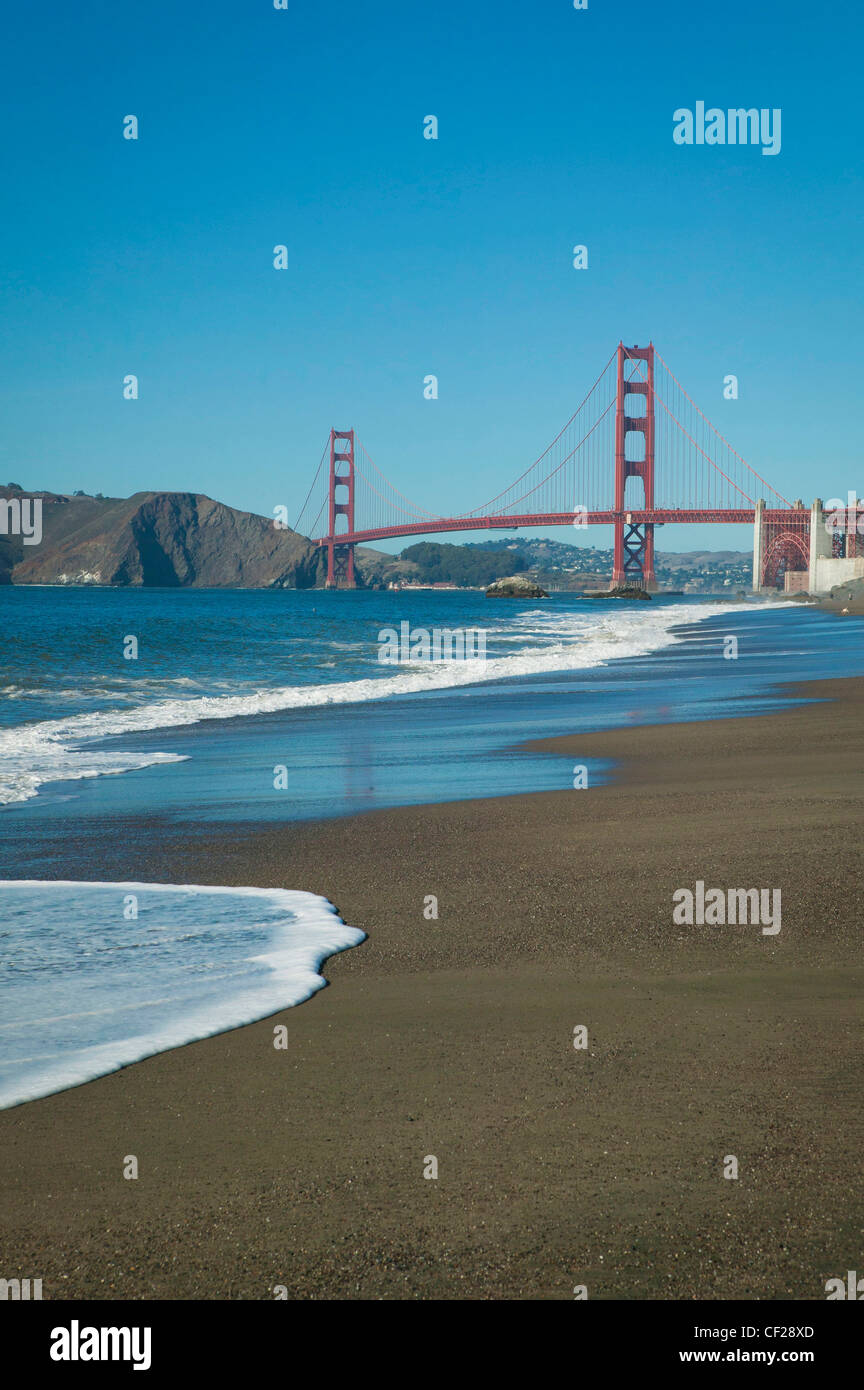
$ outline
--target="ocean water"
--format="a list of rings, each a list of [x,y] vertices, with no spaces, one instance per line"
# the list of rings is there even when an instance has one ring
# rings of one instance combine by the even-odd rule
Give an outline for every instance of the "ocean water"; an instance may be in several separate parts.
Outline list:
[[[298,883],[267,892],[140,884],[139,916],[127,920],[118,907],[135,886],[120,881],[160,827],[175,827],[190,844],[216,823],[246,825],[340,816],[382,807],[572,787],[572,760],[521,746],[530,739],[618,726],[761,713],[798,699],[788,683],[864,672],[864,624],[796,605],[731,599],[662,598],[636,605],[555,595],[541,603],[486,600],[482,593],[427,591],[408,593],[61,589],[0,588],[0,878],[0,945],[0,1104],[47,1093],[166,1047],[272,1013],[321,987],[320,961],[362,938]],[[379,636],[405,622],[411,630],[482,630],[486,663],[448,661],[382,665]],[[614,769],[589,761],[586,800]]]
[[[675,621],[697,621],[717,610],[714,604],[653,604],[645,609],[563,600],[542,606],[495,604],[476,594],[425,592],[421,594],[241,593],[177,591],[19,590],[3,593],[19,640],[4,648],[0,662],[0,805],[28,800],[45,785],[138,770],[192,756],[141,738],[149,733],[259,715],[360,704],[556,672],[589,670],[621,658],[648,654],[672,644]],[[380,633],[407,621],[411,630],[483,630],[485,660],[421,660],[395,666],[382,664]],[[137,645],[134,660],[123,656],[132,638]]]
[[[7,875],[87,877],[82,865],[57,863],[42,847],[74,825],[78,829],[149,815],[199,826],[215,821],[297,820],[421,802],[551,789],[570,784],[572,771],[563,759],[518,748],[533,737],[633,723],[716,717],[733,706],[743,714],[782,705],[781,683],[862,670],[861,619],[844,620],[796,605],[672,598],[632,606],[556,595],[541,604],[486,600],[482,593],[446,591],[404,593],[70,589],[0,589],[0,840]],[[444,661],[388,666],[379,662],[379,634],[404,622],[417,629],[483,630],[486,640],[486,663]],[[137,640],[137,660],[124,659],[129,637]],[[728,659],[726,637],[737,640],[737,659]],[[589,770],[595,785],[609,770],[596,765]]]

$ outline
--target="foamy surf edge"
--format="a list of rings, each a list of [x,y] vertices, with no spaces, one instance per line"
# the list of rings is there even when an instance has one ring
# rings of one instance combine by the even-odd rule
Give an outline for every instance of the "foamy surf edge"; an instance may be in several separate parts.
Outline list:
[[[257,898],[285,909],[286,919],[275,926],[270,947],[246,958],[267,966],[270,972],[255,988],[245,989],[214,1006],[194,1009],[153,1031],[79,1049],[66,1059],[54,1059],[46,1068],[29,1073],[25,1083],[0,1083],[0,1110],[10,1108],[82,1085],[169,1050],[256,1022],[306,1001],[329,983],[320,972],[325,960],[365,941],[366,933],[345,923],[328,899],[302,890],[191,884],[146,883],[129,881],[0,879],[0,901],[5,888],[48,890],[77,889],[103,889],[141,894],[154,891],[189,895],[200,894],[233,896],[239,899]]]

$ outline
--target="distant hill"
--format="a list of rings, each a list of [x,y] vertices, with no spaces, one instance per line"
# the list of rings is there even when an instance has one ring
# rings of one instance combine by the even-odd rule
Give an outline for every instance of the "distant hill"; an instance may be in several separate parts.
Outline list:
[[[576,545],[546,538],[522,535],[468,544],[467,548],[481,548],[486,551],[508,550],[520,554],[531,567],[592,569],[608,567],[612,561],[613,552],[611,548],[599,548],[589,545]],[[728,566],[752,564],[752,551],[706,551],[674,552],[658,549],[655,554],[657,564],[668,570],[697,570],[705,566]]]
[[[546,587],[577,590],[587,587],[602,587],[612,574],[613,549],[582,545],[522,534],[478,543],[475,548],[488,552],[510,554],[514,571],[526,572]],[[724,587],[747,587],[752,576],[752,553],[748,551],[697,551],[677,553],[658,549],[655,554],[655,566],[658,583],[666,588],[683,586],[687,592],[713,592]],[[465,549],[475,549],[470,543]]]
[[[449,583],[464,587],[485,587],[497,579],[511,575],[527,567],[530,562],[523,554],[505,549],[458,544],[422,542],[408,547],[401,552],[400,560],[416,567],[417,578],[424,583]]]
[[[324,583],[326,559],[322,551],[291,530],[277,530],[269,519],[231,508],[198,493],[143,492],[126,499],[25,492],[25,496],[43,499],[43,538],[39,545],[26,545],[17,536],[0,536],[0,583],[221,587],[275,587],[308,588]],[[0,486],[0,498],[15,498],[16,490]]]

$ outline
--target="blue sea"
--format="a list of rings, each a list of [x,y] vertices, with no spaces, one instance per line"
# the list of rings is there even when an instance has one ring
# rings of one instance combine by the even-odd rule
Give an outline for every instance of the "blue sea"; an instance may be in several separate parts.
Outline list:
[[[290,883],[264,894],[210,885],[106,882],[99,846],[112,826],[122,827],[127,858],[150,825],[175,825],[193,837],[220,823],[295,822],[403,805],[572,787],[571,759],[520,747],[527,740],[593,729],[759,713],[790,703],[786,682],[864,673],[863,620],[833,616],[795,604],[730,598],[664,597],[633,605],[557,594],[544,601],[487,600],[481,591],[376,592],[151,590],[5,587],[0,590],[0,1102],[7,1105],[76,1083],[166,1047],[299,1003],[324,982],[317,970],[327,955],[362,941],[362,923],[345,925],[327,902]],[[412,633],[482,632],[486,659],[381,663],[385,635],[406,623]],[[615,771],[603,763],[588,763],[588,795]]]

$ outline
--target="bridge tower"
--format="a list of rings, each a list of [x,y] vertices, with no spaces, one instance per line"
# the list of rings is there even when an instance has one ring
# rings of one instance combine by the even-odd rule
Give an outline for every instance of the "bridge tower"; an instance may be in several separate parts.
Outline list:
[[[347,517],[347,533],[354,533],[354,430],[340,431],[331,428],[330,440],[329,523],[326,543],[327,553],[327,567],[326,588],[356,588],[354,566],[354,543],[340,544],[336,529],[336,521],[339,514]],[[336,489],[342,489],[341,501]]]
[[[655,435],[654,356],[653,342],[647,348],[627,347],[619,342],[617,364],[616,442],[615,449],[615,500],[613,586],[627,584],[648,589],[655,587],[654,556],[654,523],[630,521],[632,511],[652,511],[654,506],[654,445]],[[640,477],[645,498],[640,507],[625,508],[626,481],[631,476]],[[644,454],[640,460],[627,459],[627,435],[640,435],[644,437]],[[638,379],[626,380],[624,367],[628,361],[645,361],[645,375]],[[628,412],[627,397],[642,397],[645,401],[645,414],[635,415]]]

